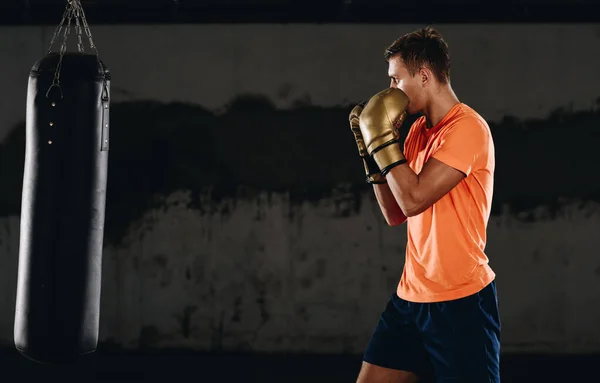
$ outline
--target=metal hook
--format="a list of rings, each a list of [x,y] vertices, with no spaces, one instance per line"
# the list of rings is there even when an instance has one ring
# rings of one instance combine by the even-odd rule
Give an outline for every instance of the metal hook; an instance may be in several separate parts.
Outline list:
[[[104,102],[108,102],[110,98],[109,96],[108,89],[106,82],[103,82],[102,100]]]
[[[60,93],[60,99],[64,98],[63,97],[63,93],[61,88],[59,84],[53,83],[49,88],[46,94],[46,98],[50,98],[50,93],[52,89],[52,88],[57,87]]]

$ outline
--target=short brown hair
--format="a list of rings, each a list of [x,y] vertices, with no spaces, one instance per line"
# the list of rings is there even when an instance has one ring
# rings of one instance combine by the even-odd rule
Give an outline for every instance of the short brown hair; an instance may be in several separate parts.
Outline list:
[[[409,73],[413,76],[425,65],[432,71],[439,82],[443,84],[450,82],[450,58],[447,44],[440,33],[431,26],[405,34],[396,40],[385,50],[384,57],[387,62],[394,56],[399,54]]]

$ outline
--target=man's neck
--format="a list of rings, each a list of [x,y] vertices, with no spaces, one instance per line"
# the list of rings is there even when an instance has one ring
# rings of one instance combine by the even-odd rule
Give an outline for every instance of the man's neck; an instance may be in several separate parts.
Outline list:
[[[423,111],[427,122],[426,126],[429,128],[436,126],[456,104],[460,103],[460,102],[449,83],[436,90],[434,94],[431,95],[429,104]]]

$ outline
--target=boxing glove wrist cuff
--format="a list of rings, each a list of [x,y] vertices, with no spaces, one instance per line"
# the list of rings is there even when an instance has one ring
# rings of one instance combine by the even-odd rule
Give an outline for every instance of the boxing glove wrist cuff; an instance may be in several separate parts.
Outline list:
[[[383,177],[381,173],[375,173],[377,174],[368,175],[366,178],[367,183],[372,184],[386,184],[387,182],[387,180]]]
[[[373,153],[371,153],[380,170],[382,175],[384,176],[394,167],[403,164],[407,162],[400,148],[398,141],[389,141],[389,142],[382,146],[377,148]]]
[[[367,155],[366,157],[362,157],[365,171],[366,175],[366,181],[371,184],[382,184],[387,183],[385,179],[382,175],[377,165],[372,157]]]
[[[405,159],[401,159],[389,165],[381,171],[382,176],[384,177],[395,167],[402,164],[407,163],[407,160]]]

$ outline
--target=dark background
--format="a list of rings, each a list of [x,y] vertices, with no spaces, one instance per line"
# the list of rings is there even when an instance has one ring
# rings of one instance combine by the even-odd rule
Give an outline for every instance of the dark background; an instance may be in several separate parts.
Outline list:
[[[219,113],[203,106],[177,102],[165,103],[152,100],[114,102],[111,108],[111,138],[105,242],[110,246],[127,248],[127,233],[150,210],[172,208],[165,198],[181,189],[191,193],[186,209],[228,218],[237,207],[219,203],[225,200],[251,200],[264,191],[270,195],[286,195],[295,208],[335,198],[341,183],[350,196],[335,212],[342,219],[354,216],[364,209],[362,195],[369,193],[346,121],[353,102],[327,107],[307,102],[285,109],[278,108],[267,96],[239,94]],[[600,23],[595,1],[435,1],[401,4],[397,1],[243,1],[239,0],[217,1],[100,0],[82,2],[93,32],[95,25],[260,24],[302,23],[317,24],[437,24],[454,25],[499,23],[508,25]],[[513,219],[511,233],[524,233],[531,225],[558,224],[553,235],[569,235],[572,222],[564,218],[573,209],[583,213],[582,221],[588,230],[596,224],[600,187],[596,171],[596,147],[600,137],[600,90],[595,108],[574,110],[567,105],[557,105],[550,114],[539,118],[523,118],[509,114],[490,123],[497,150],[497,165],[493,217],[500,219],[508,208]],[[9,343],[1,354],[6,373],[39,378],[51,375],[108,381],[159,381],[166,380],[286,382],[355,382],[361,357],[355,352],[265,352],[247,347],[212,347],[197,353],[183,347],[157,347],[156,328],[143,328],[134,347],[124,347],[120,339],[102,341],[96,354],[77,366],[62,368],[34,365],[16,353]],[[600,347],[590,346],[584,354],[556,346],[546,353],[543,339],[531,351],[525,340],[520,351],[502,354],[503,382],[554,382],[597,381],[595,372]],[[0,217],[16,217],[20,212],[25,133],[24,121],[13,127],[0,145]],[[7,0],[0,5],[0,24],[6,27],[54,26],[59,22],[65,1]],[[522,314],[523,327],[543,328],[568,310],[569,302],[560,299],[555,313]],[[515,269],[504,263],[502,276],[508,285]],[[588,243],[586,258],[595,259],[596,243]],[[589,322],[585,330],[594,333],[599,326]],[[538,262],[548,261],[550,254],[537,254]],[[573,318],[586,312],[570,315],[570,323],[587,323]],[[252,129],[234,129],[240,126],[260,128],[260,136]],[[549,295],[554,294],[553,281],[547,280]],[[203,200],[207,188],[211,190],[209,203]],[[563,278],[562,269],[555,267],[557,279]],[[525,272],[536,273],[535,266]],[[290,221],[296,211],[289,211]]]
[[[301,22],[316,23],[451,23],[493,22],[597,22],[596,2],[588,0],[521,0],[493,1],[457,0],[453,1],[433,0],[422,2],[400,2],[392,0],[310,0],[302,1],[212,0],[202,1],[188,0],[96,0],[82,2],[89,15],[89,22],[106,24],[127,23],[229,23],[233,22],[254,23],[258,22],[275,23]],[[58,7],[62,7],[65,1],[55,0],[5,0],[1,7],[0,22],[7,24],[55,24],[54,11]]]

